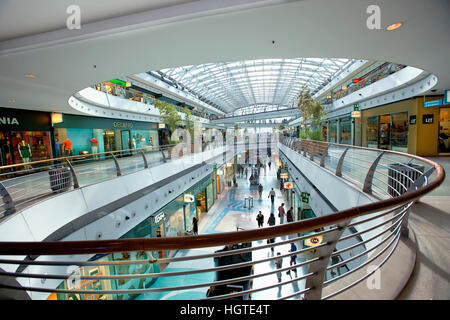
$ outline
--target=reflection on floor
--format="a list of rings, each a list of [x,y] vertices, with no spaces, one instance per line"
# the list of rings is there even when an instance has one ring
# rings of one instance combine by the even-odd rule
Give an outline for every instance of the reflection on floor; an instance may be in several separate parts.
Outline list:
[[[237,177],[238,187],[231,187],[221,194],[209,212],[203,214],[199,224],[199,234],[206,234],[235,231],[239,228],[246,230],[257,228],[256,216],[260,209],[264,216],[264,226],[266,226],[271,211],[278,207],[284,200],[279,188],[276,176],[276,169],[273,165],[270,171],[267,166],[266,175],[262,169],[260,181],[263,186],[263,193],[260,199],[256,186],[250,186],[246,177]],[[141,295],[138,300],[150,300],[185,300],[206,298],[207,287],[173,291],[154,292]],[[160,277],[151,288],[160,288],[212,282],[215,278],[215,274],[211,272],[184,276]],[[251,300],[270,300],[277,299],[303,289],[305,284],[305,279],[284,285],[280,288],[272,288],[252,293]],[[171,263],[164,272],[182,271],[201,269],[214,267],[213,258],[206,259]],[[287,243],[276,247],[274,251],[269,248],[253,251],[253,261],[267,258],[278,253],[287,254],[291,245]],[[277,273],[253,279],[252,289],[255,289],[278,283]],[[254,274],[260,274],[275,270],[275,261],[254,264]],[[216,248],[196,249],[180,252],[176,255],[194,255],[210,253],[222,248],[217,246]],[[252,208],[244,207],[244,199],[250,195],[254,199]],[[276,193],[275,203],[272,207],[268,194],[272,187]],[[287,281],[296,275],[293,271],[290,276],[283,272],[281,281]],[[266,244],[264,240],[252,242],[252,248]],[[290,260],[288,256],[283,261],[283,267],[288,267]],[[297,269],[297,276],[299,277],[305,274],[306,270]],[[276,242],[287,239],[287,237],[277,237]],[[302,261],[301,257],[297,257],[297,264]],[[296,248],[300,248],[298,242]],[[280,222],[277,217],[277,224]]]

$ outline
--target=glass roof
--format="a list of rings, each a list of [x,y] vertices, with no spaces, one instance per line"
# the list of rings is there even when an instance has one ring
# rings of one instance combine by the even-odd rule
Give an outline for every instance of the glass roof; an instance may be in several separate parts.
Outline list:
[[[293,59],[264,59],[222,63],[210,63],[172,68],[159,70],[158,73],[178,86],[183,87],[203,100],[207,101],[224,112],[237,114],[261,112],[294,106],[302,87],[306,86],[313,92],[330,81],[335,76],[350,65],[354,61],[347,59],[323,58],[297,58]]]

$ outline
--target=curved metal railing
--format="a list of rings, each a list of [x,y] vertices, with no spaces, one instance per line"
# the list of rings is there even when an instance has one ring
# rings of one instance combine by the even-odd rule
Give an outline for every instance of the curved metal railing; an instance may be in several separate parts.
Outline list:
[[[62,299],[127,299],[131,298],[158,299],[178,298],[185,299],[330,299],[351,288],[374,274],[376,268],[366,271],[367,266],[382,267],[391,257],[407,227],[408,210],[415,200],[439,186],[446,174],[440,165],[427,159],[397,152],[287,138],[283,138],[281,151],[285,148],[306,158],[371,195],[375,202],[323,216],[259,229],[180,237],[51,242],[0,242],[0,277],[14,279],[15,283],[0,283],[0,288],[11,291],[24,290],[35,299],[45,299],[48,295]],[[14,265],[28,265],[24,271],[16,272]],[[291,243],[296,243],[298,249],[293,252],[288,251]],[[285,273],[295,274],[295,276],[286,278]],[[232,243],[232,247],[221,248]],[[341,279],[351,279],[350,283]]]
[[[0,189],[3,200],[0,204],[0,218],[8,216],[35,203],[55,194],[111,179],[118,176],[138,171],[170,160],[168,149],[175,145],[164,145],[162,146],[149,146],[141,148],[129,149],[99,153],[92,153],[83,155],[62,157],[4,166],[0,167]]]

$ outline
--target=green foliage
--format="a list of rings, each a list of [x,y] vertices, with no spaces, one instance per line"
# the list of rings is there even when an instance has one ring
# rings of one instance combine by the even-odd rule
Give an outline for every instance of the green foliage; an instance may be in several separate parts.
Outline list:
[[[160,101],[159,100],[155,101],[155,106],[160,112],[160,116],[161,120],[165,123],[171,135],[178,127],[182,125],[182,118],[178,113],[175,107],[172,105],[164,101]]]
[[[311,140],[322,141],[322,139],[323,139],[321,130],[318,128],[316,128],[309,133],[309,137]]]
[[[326,115],[324,111],[324,106],[320,102],[316,101],[311,97],[309,89],[303,87],[299,95],[298,102],[298,108],[300,113],[303,117],[303,123],[310,123],[314,126],[318,126],[322,120]]]

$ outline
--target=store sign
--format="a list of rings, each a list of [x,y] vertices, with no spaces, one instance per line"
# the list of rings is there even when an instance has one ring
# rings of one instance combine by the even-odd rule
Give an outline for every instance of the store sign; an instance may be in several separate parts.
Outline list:
[[[321,244],[323,240],[323,236],[319,235],[318,236],[310,237],[312,238],[305,239],[305,245],[311,247],[313,247]]]
[[[294,187],[294,186],[292,182],[285,182],[284,185],[284,189],[293,189]]]
[[[434,114],[424,114],[423,117],[423,124],[432,124],[434,120]]]
[[[423,106],[424,108],[431,107],[439,106],[443,104],[443,99],[434,99],[436,100],[425,101],[423,102]]]
[[[351,113],[351,117],[354,118],[360,118],[361,116],[361,111],[354,111]]]
[[[128,129],[133,128],[133,124],[129,122],[119,122],[117,121],[113,123],[113,127],[116,128],[124,128]]]
[[[160,213],[154,216],[153,220],[155,225],[156,224],[157,224],[161,222],[165,217],[165,213],[163,212]]]
[[[195,201],[195,199],[194,195],[190,194],[185,194],[184,197],[184,202],[189,203],[191,203]]]
[[[409,122],[411,125],[416,124],[416,115],[411,115],[410,117],[410,121]]]
[[[281,179],[287,179],[288,177],[288,173],[281,173],[280,176]]]
[[[158,128],[160,129],[164,129],[165,128],[165,124],[163,123],[159,123]]]
[[[3,125],[19,125],[17,118],[13,117],[0,117],[0,124]]]

